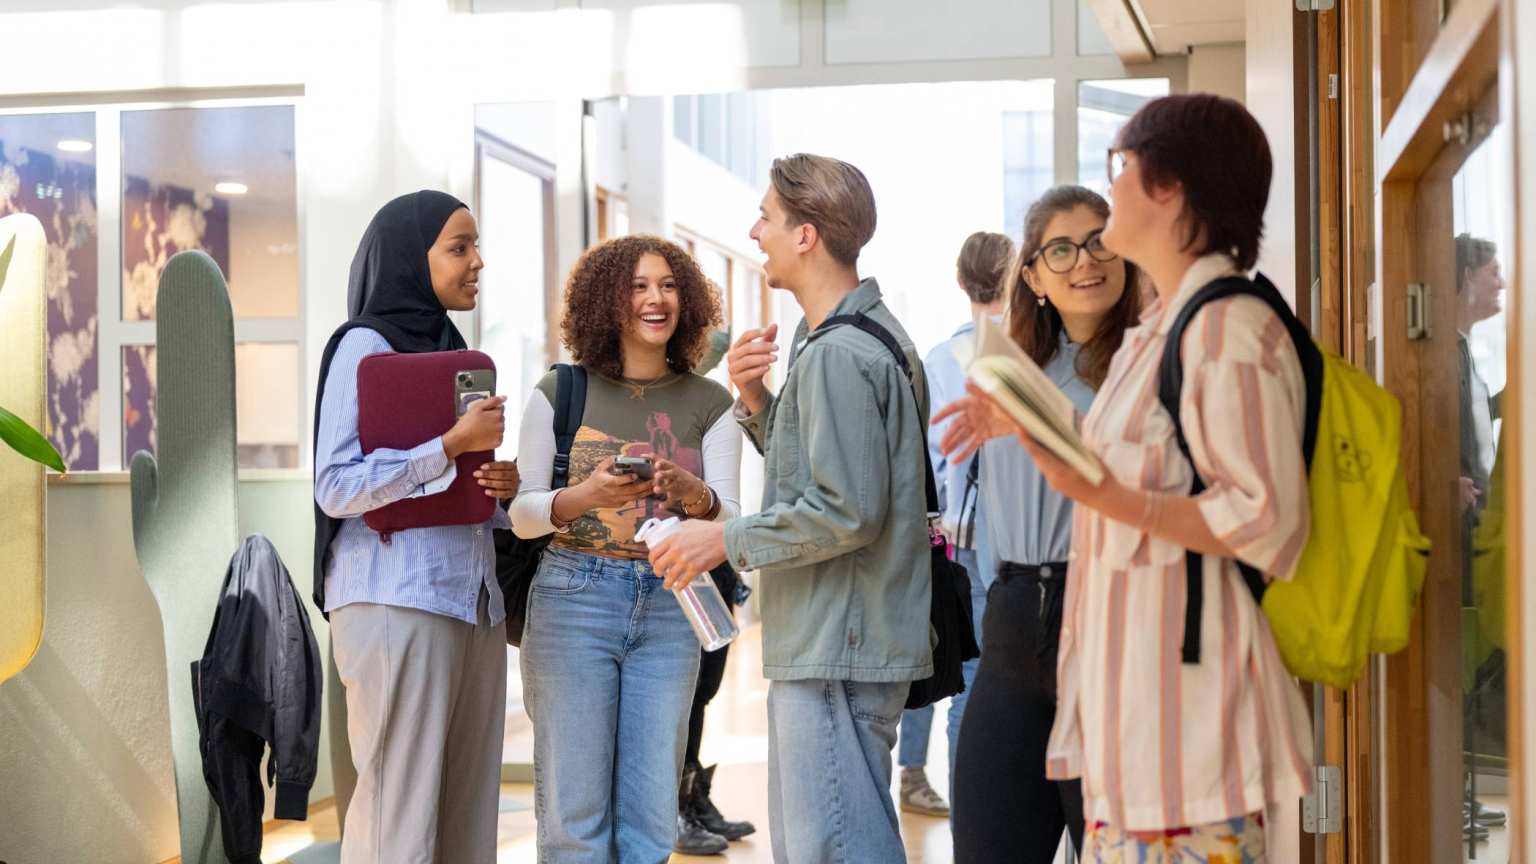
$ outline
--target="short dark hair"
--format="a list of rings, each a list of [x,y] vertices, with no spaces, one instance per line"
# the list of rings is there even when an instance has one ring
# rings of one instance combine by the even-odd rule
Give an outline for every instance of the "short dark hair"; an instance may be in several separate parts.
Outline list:
[[[1150,194],[1155,187],[1179,184],[1185,197],[1186,250],[1204,241],[1197,253],[1222,252],[1231,254],[1240,269],[1251,270],[1257,260],[1273,169],[1270,147],[1261,126],[1240,102],[1205,92],[1164,97],[1147,103],[1126,123],[1119,134],[1117,148],[1136,154],[1144,188]]]
[[[1464,289],[1467,273],[1484,267],[1497,256],[1497,246],[1493,242],[1464,233],[1455,237],[1456,269],[1455,285],[1458,295]]]
[[[856,265],[860,251],[874,235],[876,224],[876,209],[872,190],[864,174],[854,165],[832,158],[801,153],[773,160],[770,172],[771,183],[791,225],[811,224],[833,259],[848,267]]]
[[[978,231],[969,236],[963,245],[957,260],[957,274],[962,287],[972,302],[979,304],[991,304],[1000,297],[1014,251],[1013,241],[1004,234]]]

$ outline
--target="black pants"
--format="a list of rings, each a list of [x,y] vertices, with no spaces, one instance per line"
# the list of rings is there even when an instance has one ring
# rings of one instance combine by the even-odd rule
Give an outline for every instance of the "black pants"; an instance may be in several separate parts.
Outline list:
[[[1004,574],[989,589],[984,619],[981,659],[963,719],[954,769],[953,832],[955,864],[1050,864],[1065,830],[1070,832],[1075,849],[1082,849],[1083,809],[1080,781],[1056,782],[1045,777],[1046,749],[1055,714],[1054,680],[1064,568],[1053,568],[1053,578],[1041,581],[1033,571],[1004,564]]]
[[[689,717],[688,737],[685,752],[685,765],[698,764],[704,721],[705,708],[718,692],[722,684],[729,645],[712,652],[702,652],[696,691]],[[736,588],[739,578],[728,566],[722,566],[711,574],[728,605],[734,608]]]

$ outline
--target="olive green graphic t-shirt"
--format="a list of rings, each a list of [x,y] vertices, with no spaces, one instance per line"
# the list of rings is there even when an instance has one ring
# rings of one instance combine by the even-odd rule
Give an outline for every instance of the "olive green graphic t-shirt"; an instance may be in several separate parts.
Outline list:
[[[732,407],[732,399],[726,389],[716,382],[694,374],[675,374],[643,388],[643,393],[629,385],[589,372],[587,394],[582,423],[571,449],[568,488],[584,482],[605,459],[618,456],[652,456],[668,460],[700,478],[704,479],[703,441],[706,434]],[[622,509],[602,509],[584,514],[565,532],[557,534],[552,542],[565,548],[608,557],[644,559],[647,555],[646,545],[634,542],[634,534],[648,518],[674,516],[658,498],[648,496]],[[556,401],[556,375],[551,371],[536,386],[552,406]]]

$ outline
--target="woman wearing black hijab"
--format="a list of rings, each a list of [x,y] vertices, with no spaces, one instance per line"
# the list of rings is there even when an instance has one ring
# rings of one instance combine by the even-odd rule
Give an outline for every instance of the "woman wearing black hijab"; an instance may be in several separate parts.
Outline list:
[[[398,197],[381,208],[364,233],[351,269],[348,296],[350,318],[330,339],[322,359],[315,438],[316,604],[330,617],[336,665],[346,691],[349,736],[358,778],[343,839],[342,862],[417,861],[493,861],[495,852],[506,679],[503,599],[495,577],[491,528],[511,526],[502,508],[484,524],[420,528],[394,532],[388,544],[363,522],[363,514],[401,499],[436,492],[451,481],[454,460],[460,453],[494,449],[502,442],[505,397],[477,401],[450,431],[408,450],[361,451],[358,434],[357,367],[363,356],[388,351],[411,353],[461,349],[467,346],[446,312],[474,309],[481,267],[475,220],[463,203],[441,192],[425,191]],[[519,485],[515,465],[495,462],[477,474],[488,495],[510,499]]]

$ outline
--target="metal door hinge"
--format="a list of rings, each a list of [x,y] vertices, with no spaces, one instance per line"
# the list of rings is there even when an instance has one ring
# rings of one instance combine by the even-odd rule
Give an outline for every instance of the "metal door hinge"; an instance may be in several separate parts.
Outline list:
[[[1430,337],[1430,286],[1420,283],[1409,283],[1406,287],[1406,300],[1407,338],[1411,341],[1426,339]]]
[[[1328,99],[1336,101],[1339,97],[1339,76],[1334,73],[1330,73],[1328,77]]]
[[[1343,829],[1343,791],[1340,768],[1332,766],[1316,766],[1313,791],[1303,799],[1302,821],[1304,832],[1314,834],[1326,834],[1341,833]]]
[[[1335,7],[1335,0],[1295,0],[1295,7],[1297,11],[1306,12],[1323,12],[1332,11]]]

